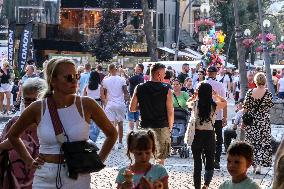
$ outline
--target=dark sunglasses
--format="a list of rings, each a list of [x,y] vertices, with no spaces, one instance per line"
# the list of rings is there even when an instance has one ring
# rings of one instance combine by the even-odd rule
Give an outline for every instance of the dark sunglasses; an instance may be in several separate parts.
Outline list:
[[[64,77],[66,81],[71,83],[75,81],[78,81],[80,78],[80,74],[71,74],[63,76]]]
[[[24,105],[25,104],[30,104],[38,99],[36,98],[31,98],[25,97],[27,98],[23,98]]]

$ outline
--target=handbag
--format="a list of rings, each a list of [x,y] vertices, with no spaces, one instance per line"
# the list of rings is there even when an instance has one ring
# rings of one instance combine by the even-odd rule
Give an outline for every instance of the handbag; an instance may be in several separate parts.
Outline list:
[[[267,89],[260,101],[256,108],[253,112],[245,112],[242,117],[242,120],[245,125],[252,125],[254,120],[254,115],[256,114],[260,107],[264,99],[265,94],[266,96],[267,91]]]
[[[73,179],[77,179],[79,173],[86,173],[97,172],[103,169],[105,166],[97,153],[99,149],[93,144],[89,143],[86,141],[78,141],[70,142],[69,138],[65,131],[58,114],[55,101],[52,97],[48,97],[47,102],[55,133],[58,143],[62,143],[61,150],[63,153],[64,157],[68,170],[68,176]],[[65,136],[67,141],[66,143],[64,138]]]
[[[184,116],[188,117],[190,114],[191,113],[187,110],[181,107],[181,105],[180,105],[176,95],[173,93],[173,95],[176,100],[179,107],[176,107],[174,108],[175,112],[175,118],[180,118],[178,117],[184,118]]]
[[[197,112],[197,103],[195,102],[193,107],[193,111],[189,120],[189,121],[185,135],[184,142],[189,145],[192,145],[194,139],[195,133],[196,122]]]

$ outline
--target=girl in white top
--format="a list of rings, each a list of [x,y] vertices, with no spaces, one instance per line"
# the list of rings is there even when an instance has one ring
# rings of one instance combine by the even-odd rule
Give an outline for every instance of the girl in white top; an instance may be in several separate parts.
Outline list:
[[[67,168],[63,165],[60,172],[57,165],[62,163],[61,159],[60,146],[56,139],[51,119],[46,101],[46,97],[51,97],[54,99],[60,119],[70,140],[75,141],[88,140],[89,128],[89,124],[91,120],[95,121],[106,136],[106,138],[99,154],[100,157],[104,162],[112,149],[117,138],[117,134],[116,130],[106,116],[104,112],[98,104],[93,99],[86,97],[80,97],[75,95],[79,76],[76,72],[75,63],[69,59],[53,59],[48,62],[45,72],[45,75],[48,86],[48,90],[43,95],[43,100],[34,102],[30,106],[26,108],[17,121],[12,127],[7,135],[9,140],[28,167],[36,170],[33,185],[34,189],[40,188],[49,189],[53,188],[90,189],[90,174],[80,174],[77,180],[70,179],[66,174]],[[38,125],[37,129],[40,146],[40,154],[36,160],[29,154],[20,137],[21,135],[30,125]],[[61,183],[56,182],[59,174],[61,178]]]
[[[102,102],[101,98],[103,94],[103,89],[101,86],[100,76],[98,72],[96,71],[92,71],[90,74],[90,79],[89,77],[88,85],[84,88],[84,92],[83,94],[84,96],[88,96],[95,100],[101,107],[102,103]],[[100,130],[96,124],[92,121],[91,120],[90,127],[89,138],[94,142],[96,142],[99,134],[100,132]]]
[[[191,148],[193,156],[194,164],[194,169],[193,176],[194,184],[195,188],[201,188],[201,182],[202,160],[201,156],[204,152],[205,158],[205,165],[204,184],[202,189],[207,189],[212,179],[214,171],[214,166],[215,144],[215,135],[213,126],[215,122],[216,112],[217,111],[226,107],[227,101],[223,98],[217,95],[212,89],[211,85],[207,83],[201,83],[197,91],[199,96],[194,96],[188,103],[190,109],[192,109],[192,115],[195,115],[195,133]],[[217,100],[213,102],[213,96]]]
[[[101,83],[99,73],[97,71],[93,71],[90,73],[90,77],[88,83],[88,84],[84,89],[84,96],[88,96],[95,100],[100,104],[101,104],[101,97],[103,92],[103,88],[101,87]]]

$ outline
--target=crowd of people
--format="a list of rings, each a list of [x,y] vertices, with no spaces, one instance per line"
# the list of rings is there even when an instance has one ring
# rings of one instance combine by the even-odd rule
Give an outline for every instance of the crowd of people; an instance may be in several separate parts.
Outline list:
[[[195,132],[193,141],[190,147],[193,157],[194,167],[193,174],[194,188],[199,189],[208,189],[214,174],[214,169],[220,169],[220,161],[223,150],[223,142],[227,156],[227,168],[232,178],[221,185],[221,189],[239,188],[258,189],[259,185],[247,176],[247,170],[252,164],[255,174],[261,174],[261,168],[272,166],[271,129],[269,115],[269,109],[273,106],[272,95],[266,88],[266,75],[259,70],[247,71],[248,85],[249,89],[244,99],[240,99],[240,83],[238,70],[233,70],[219,66],[210,66],[204,69],[200,63],[194,68],[190,68],[188,64],[182,65],[182,71],[178,74],[170,67],[166,67],[160,63],[156,63],[145,68],[140,63],[135,66],[133,74],[130,74],[120,66],[113,64],[108,65],[107,71],[99,64],[94,68],[87,62],[83,68],[77,66],[71,59],[50,59],[45,62],[43,71],[38,71],[34,65],[26,65],[25,74],[18,83],[12,84],[13,76],[9,69],[8,62],[3,62],[0,72],[1,81],[0,94],[0,110],[2,114],[11,114],[16,105],[20,104],[20,113],[12,118],[6,125],[0,139],[1,161],[5,156],[19,160],[22,164],[12,164],[9,170],[0,170],[0,180],[5,188],[13,186],[20,188],[90,188],[91,178],[89,173],[80,174],[76,180],[69,178],[58,138],[53,126],[53,113],[49,106],[48,99],[53,99],[65,133],[69,141],[88,141],[95,145],[101,130],[105,136],[103,144],[99,152],[99,156],[104,162],[113,148],[124,149],[126,144],[127,156],[131,162],[128,166],[120,169],[116,179],[117,187],[122,189],[143,188],[152,189],[161,187],[165,189],[169,188],[168,173],[164,166],[167,158],[171,157],[171,138],[172,131],[175,126],[175,109],[182,109],[195,117]],[[274,189],[283,184],[283,176],[280,172],[283,168],[283,144],[276,156]],[[237,110],[232,129],[224,131],[225,142],[223,138],[223,130],[228,124],[227,116],[228,101],[231,97],[237,103]],[[277,79],[275,89],[280,99],[284,97],[284,69],[281,76],[273,73]],[[4,94],[10,103],[12,90],[16,84],[19,88],[13,91],[14,101],[13,107],[7,102],[4,110],[3,103]],[[252,124],[244,124],[242,118],[245,113],[251,113],[254,115]],[[128,120],[128,136],[124,140],[124,124],[124,120]],[[204,184],[201,183],[202,163],[205,163]],[[11,176],[1,180],[3,174]],[[236,142],[231,142],[231,138],[235,138]],[[233,135],[228,141],[228,135]],[[154,156],[155,162],[150,161]]]

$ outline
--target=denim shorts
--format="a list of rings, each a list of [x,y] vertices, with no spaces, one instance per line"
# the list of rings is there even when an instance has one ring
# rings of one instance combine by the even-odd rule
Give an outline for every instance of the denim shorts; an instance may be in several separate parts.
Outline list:
[[[127,113],[127,117],[128,121],[133,121],[134,122],[139,121],[140,113],[139,111],[134,112],[130,112],[128,109]]]
[[[34,176],[34,177],[32,188],[35,189],[55,189],[56,187],[56,181],[58,166],[58,164],[48,163],[44,163],[44,165],[42,165],[40,169],[36,169]],[[92,188],[90,186],[91,178],[90,174],[80,174],[77,180],[72,179],[67,176],[67,167],[65,164],[61,165],[61,171],[60,173],[61,181],[63,185],[61,189],[79,189],[77,188],[84,189],[88,189]]]

